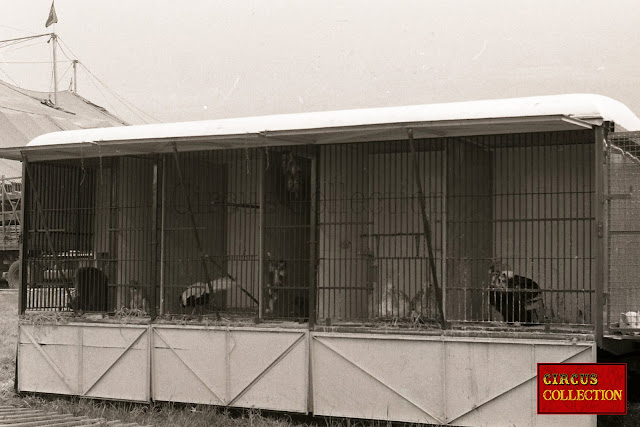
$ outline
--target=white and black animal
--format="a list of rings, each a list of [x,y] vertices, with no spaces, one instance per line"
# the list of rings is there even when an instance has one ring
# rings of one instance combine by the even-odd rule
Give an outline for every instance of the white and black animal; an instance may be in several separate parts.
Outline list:
[[[92,267],[81,267],[76,270],[74,280],[75,295],[72,298],[71,306],[77,310],[82,311],[106,312],[108,304],[108,278],[102,270]]]
[[[209,305],[211,290],[209,283],[198,282],[189,286],[181,295],[179,298],[181,307],[184,309],[192,307],[193,308],[192,313],[197,310],[195,309],[202,310]]]
[[[498,266],[492,265],[489,272],[491,277],[491,289],[489,295],[489,301],[503,317],[504,321],[530,324],[535,323],[539,323],[543,315],[542,300],[539,285],[533,280],[527,277],[517,275],[505,265]]]
[[[265,314],[274,314],[281,290],[280,288],[284,287],[287,274],[287,268],[286,261],[281,260],[279,261],[269,261],[267,271],[268,275],[267,280],[267,288],[265,293],[266,303]]]

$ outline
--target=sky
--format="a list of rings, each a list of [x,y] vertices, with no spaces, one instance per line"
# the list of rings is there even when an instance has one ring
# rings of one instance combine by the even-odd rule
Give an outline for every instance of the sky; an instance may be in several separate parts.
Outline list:
[[[636,0],[582,1],[459,0],[455,1],[309,0],[133,0],[55,0],[58,23],[54,26],[65,52],[57,51],[60,89],[69,89],[71,73],[66,55],[79,60],[78,93],[134,124],[196,120],[260,115],[419,104],[570,93],[596,93],[618,99],[640,116],[640,3]],[[52,89],[51,46],[43,37],[31,45],[25,43],[0,49],[0,79],[24,88],[47,91]],[[54,27],[44,28],[52,0],[2,0],[0,19],[0,40],[48,32]]]

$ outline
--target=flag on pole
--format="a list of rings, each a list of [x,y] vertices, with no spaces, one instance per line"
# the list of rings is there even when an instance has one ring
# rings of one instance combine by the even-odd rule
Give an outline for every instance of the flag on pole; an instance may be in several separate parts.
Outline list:
[[[45,27],[49,27],[52,24],[54,24],[58,22],[58,20],[54,5],[54,1],[52,1],[52,3],[48,18],[46,22]]]

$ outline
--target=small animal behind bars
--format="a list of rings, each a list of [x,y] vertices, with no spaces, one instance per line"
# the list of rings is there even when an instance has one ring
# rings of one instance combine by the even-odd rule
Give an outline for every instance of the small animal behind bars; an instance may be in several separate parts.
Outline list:
[[[137,281],[132,281],[129,289],[130,297],[130,301],[129,308],[132,310],[138,310],[144,312],[148,312],[148,304],[147,291],[145,287],[139,285]]]
[[[80,311],[84,311],[103,312],[107,311],[108,289],[108,278],[102,270],[92,267],[80,267],[75,271],[74,281],[75,295],[72,299],[71,303],[71,307]]]
[[[286,261],[281,260],[279,261],[269,261],[267,271],[268,275],[267,282],[267,287],[265,295],[266,297],[266,303],[265,313],[273,315],[279,298],[280,288],[284,287],[287,274],[287,268]]]
[[[513,322],[529,324],[535,323],[539,323],[544,316],[544,308],[539,286],[534,280],[526,277],[517,275],[506,265],[499,265],[493,264],[489,271],[491,279],[491,284],[489,296],[489,303],[499,311],[506,322]]]
[[[406,294],[401,290],[394,287],[393,278],[389,277],[387,281],[386,287],[380,298],[379,305],[379,313],[381,317],[390,317],[396,320],[399,318],[405,318],[410,316],[411,312],[411,305],[410,300]]]
[[[205,307],[209,305],[211,290],[209,283],[197,282],[186,289],[179,298],[181,307],[185,309],[189,307],[193,307],[192,314],[197,310],[201,312]]]

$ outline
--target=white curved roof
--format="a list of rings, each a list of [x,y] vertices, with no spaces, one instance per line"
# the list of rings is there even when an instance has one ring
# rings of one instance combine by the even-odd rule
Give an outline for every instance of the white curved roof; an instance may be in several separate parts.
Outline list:
[[[167,151],[167,144],[175,142],[181,150],[298,143],[325,143],[406,138],[406,128],[412,127],[416,138],[562,130],[591,127],[605,121],[611,121],[627,130],[640,130],[640,119],[623,104],[606,96],[586,94],[571,94],[507,99],[336,111],[275,115],[241,118],[65,131],[41,135],[32,140],[24,151],[38,151],[42,155],[56,147],[59,154],[54,157],[64,157],[85,146],[83,155],[88,155],[92,147],[100,146],[101,155],[113,155],[123,152],[156,152]],[[17,153],[4,150],[0,155],[8,157]]]

